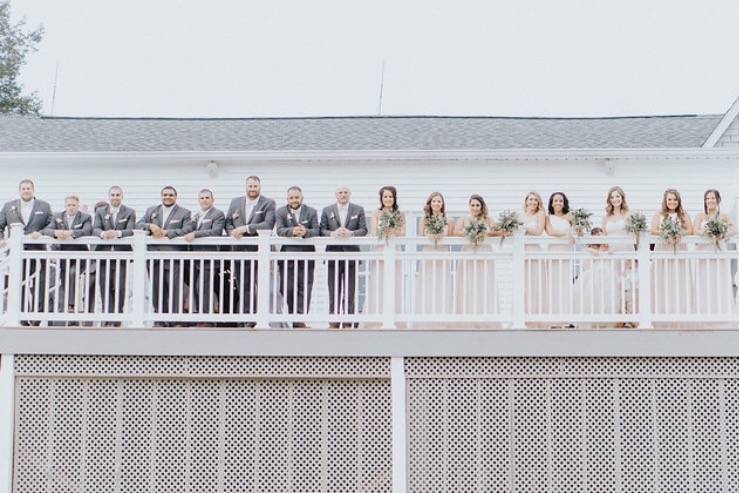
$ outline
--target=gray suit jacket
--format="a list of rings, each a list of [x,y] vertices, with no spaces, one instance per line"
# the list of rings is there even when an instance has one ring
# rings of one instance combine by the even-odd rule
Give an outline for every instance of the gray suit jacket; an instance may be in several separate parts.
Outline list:
[[[188,234],[194,232],[196,238],[211,237],[222,237],[225,224],[225,214],[220,210],[213,207],[204,214],[199,228],[198,225],[198,220],[203,213],[200,211],[196,213],[186,225],[184,234]],[[214,251],[218,250],[218,245],[192,245],[188,248],[192,251]]]
[[[166,223],[162,224],[162,205],[153,206],[147,209],[145,214],[137,224],[137,229],[141,229],[146,231],[150,235],[149,225],[154,224],[167,230],[167,237],[170,239],[176,238],[185,234],[185,228],[190,219],[191,215],[189,210],[175,204],[168,217]],[[175,246],[156,245],[148,247],[152,250],[183,250],[187,248],[181,245]]]
[[[133,231],[136,227],[136,212],[131,208],[121,205],[114,225],[111,211],[110,205],[98,208],[95,212],[95,216],[93,228],[93,235],[99,237],[103,231],[115,230],[121,232],[121,237],[129,237],[133,235]]]
[[[345,224],[340,224],[340,216],[337,204],[333,204],[324,208],[322,212],[320,227],[321,236],[331,236],[332,232],[343,226],[352,231],[352,235],[357,237],[366,236],[368,231],[364,209],[360,206],[349,202],[348,207],[348,212]],[[359,246],[349,246],[331,245],[327,247],[327,251],[359,251]]]
[[[15,199],[4,204],[3,208],[0,212],[0,239],[5,239],[5,228],[14,223],[22,223],[24,226],[24,234],[28,234],[42,231],[49,222],[52,216],[50,205],[46,202],[35,198],[28,224],[24,223],[21,216],[20,199]],[[30,245],[28,246],[41,247],[43,250],[43,245]]]
[[[129,237],[133,235],[133,231],[136,226],[136,212],[131,208],[121,205],[115,224],[113,222],[113,218],[110,212],[110,205],[96,209],[93,227],[93,235],[99,238],[103,231],[114,230],[121,232],[121,238]],[[94,250],[104,250],[131,251],[130,245],[96,245]]]
[[[295,217],[295,215],[288,211],[288,206],[284,206],[276,210],[276,232],[278,236],[285,237],[293,237],[292,229],[299,225],[303,225],[307,229],[304,238],[310,238],[320,236],[320,228],[316,209],[310,207],[303,204],[301,208],[299,217]],[[281,248],[281,251],[315,251],[315,247],[311,245],[286,245]]]
[[[245,208],[246,196],[242,196],[233,199],[229,207],[226,217],[225,229],[228,236],[237,227],[248,225],[250,230],[243,236],[258,236],[257,230],[273,230],[275,222],[275,201],[261,195],[251,211],[249,219],[243,217]],[[258,248],[254,245],[250,245],[238,246],[232,246],[232,251],[253,251]]]
[[[93,231],[92,224],[92,219],[90,215],[85,213],[79,212],[75,215],[71,228],[68,225],[65,218],[66,214],[64,211],[53,215],[42,232],[45,236],[54,237],[54,230],[65,230],[72,231],[72,236],[75,239],[85,236],[91,236]],[[85,251],[89,249],[86,245],[73,245],[63,244],[65,245],[54,244],[51,249],[66,251]]]
[[[269,230],[273,229],[275,222],[275,201],[264,196],[260,196],[256,204],[252,209],[249,218],[243,218],[246,201],[246,196],[241,196],[232,200],[226,215],[226,221],[225,225],[226,233],[230,235],[234,228],[247,225],[250,226],[249,231],[243,236],[257,236],[257,230]]]

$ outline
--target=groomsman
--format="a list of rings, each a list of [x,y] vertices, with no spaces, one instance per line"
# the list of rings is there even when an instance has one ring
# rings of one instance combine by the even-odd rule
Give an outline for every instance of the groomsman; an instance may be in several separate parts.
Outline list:
[[[161,205],[153,206],[147,209],[145,214],[137,224],[137,228],[143,230],[156,239],[171,239],[182,236],[186,233],[184,228],[190,220],[190,211],[177,205],[177,190],[171,186],[166,186],[161,191]],[[152,299],[155,313],[179,313],[181,309],[180,274],[179,261],[171,260],[153,260],[150,274],[152,285]],[[150,245],[149,251],[183,251],[188,247],[172,245]],[[165,322],[156,325],[172,325]],[[170,292],[172,296],[172,304],[170,307]],[[172,280],[173,285],[170,285],[170,276]]]
[[[96,207],[93,228],[93,235],[104,240],[112,240],[131,237],[136,226],[136,214],[134,210],[122,204],[123,196],[122,188],[118,186],[112,186],[109,190],[109,203],[97,208]],[[113,261],[101,261],[100,272],[96,273],[100,290],[104,313],[122,313],[127,294],[126,290],[127,282],[127,261]],[[131,245],[96,245],[95,251],[132,251]],[[90,290],[92,295],[90,309],[94,311],[96,291],[93,283]],[[106,325],[119,326],[120,322],[106,322]]]
[[[231,201],[226,217],[225,230],[234,239],[257,236],[259,230],[273,230],[275,223],[275,201],[261,195],[261,183],[258,176],[249,176],[246,181],[246,195],[235,198]],[[236,278],[236,284],[240,289],[235,293],[236,297],[230,305],[232,313],[239,312],[239,302],[243,302],[243,313],[252,313],[252,305],[256,310],[257,288],[257,261],[231,261],[231,275]],[[257,251],[257,245],[245,245],[243,246],[234,246],[232,251]],[[250,321],[244,325],[253,327],[255,323]],[[253,263],[253,277],[252,279],[252,265]],[[243,269],[243,278],[239,279],[242,275]]]
[[[214,207],[214,199],[212,191],[208,189],[201,189],[198,195],[200,211],[194,215],[185,228],[186,233],[183,237],[188,243],[200,238],[222,236],[225,224],[225,214]],[[211,260],[205,259],[201,263],[200,259],[193,259],[193,274],[192,278],[193,286],[189,286],[195,293],[194,300],[195,306],[191,307],[191,312],[213,313],[214,294],[219,271],[219,260],[214,260],[211,269]],[[189,247],[190,251],[217,251],[218,247],[214,245],[202,245],[194,244]],[[185,281],[190,282],[190,275]]]
[[[76,239],[85,236],[91,236],[93,231],[91,215],[79,211],[80,203],[78,196],[70,195],[64,199],[64,211],[53,215],[42,232],[44,235],[63,241]],[[76,289],[79,275],[84,273],[86,264],[84,260],[73,258],[59,259],[58,270],[58,279],[56,296],[58,311],[76,312],[77,308],[76,297]],[[52,244],[52,250],[67,251],[88,251],[87,245],[81,244],[62,244]]]
[[[20,223],[24,225],[23,234],[37,238],[41,236],[41,231],[46,227],[52,216],[50,205],[46,202],[35,198],[35,185],[30,179],[24,179],[19,184],[19,198],[5,203],[0,213],[0,245],[5,244],[5,229],[14,223]],[[38,291],[39,295],[35,302],[38,311],[42,312],[47,291],[45,280],[46,260],[33,260],[29,265],[24,261],[22,271],[22,278],[24,283],[35,274],[35,282],[39,287]],[[46,250],[45,245],[25,245],[24,250]],[[22,306],[26,306],[26,291],[24,288],[21,293]],[[24,321],[24,325],[29,323]]]
[[[311,260],[290,260],[277,262],[280,275],[280,291],[288,306],[288,314],[305,313],[309,310],[313,283],[315,262]],[[278,236],[296,238],[309,238],[320,236],[320,228],[316,210],[303,204],[303,197],[301,187],[293,186],[288,189],[287,198],[288,204],[276,210],[276,231]],[[281,252],[315,252],[315,247],[311,245],[285,245],[281,247]],[[292,327],[301,328],[306,328],[305,323],[294,323]]]
[[[367,236],[367,227],[364,209],[360,206],[350,202],[351,192],[348,187],[338,187],[335,192],[336,203],[323,209],[320,224],[321,235],[339,239],[344,238]],[[328,262],[329,310],[332,315],[342,313],[351,314],[355,313],[355,297],[357,261],[332,260]],[[359,252],[359,246],[334,244],[327,246],[327,251]],[[344,323],[343,327],[357,326],[357,324]],[[339,323],[331,323],[331,327],[339,327]]]

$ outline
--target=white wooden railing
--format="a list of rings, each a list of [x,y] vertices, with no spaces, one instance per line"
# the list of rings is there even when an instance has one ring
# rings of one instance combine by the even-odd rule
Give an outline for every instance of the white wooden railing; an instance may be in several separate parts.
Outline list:
[[[188,243],[183,240],[156,240],[137,231],[133,238],[109,241],[90,237],[69,241],[25,238],[15,224],[0,263],[3,286],[2,325],[122,325],[132,327],[196,325],[284,327],[302,323],[314,328],[337,326],[367,328],[521,328],[627,326],[646,328],[684,324],[723,328],[737,328],[734,278],[737,256],[733,240],[718,250],[701,237],[686,237],[676,252],[661,245],[659,239],[643,234],[635,250],[632,238],[597,236],[572,240],[523,236],[521,232],[507,239],[491,238],[474,250],[464,238],[445,238],[435,247],[429,239],[417,237],[393,238],[386,242],[373,238],[291,240],[274,236],[268,231],[253,239],[207,238]],[[279,251],[283,246],[312,245],[316,251]],[[130,246],[128,251],[93,250],[101,245]],[[608,243],[611,250],[594,253],[587,245]],[[335,245],[360,247],[360,251],[330,251]],[[59,245],[85,247],[82,251],[58,250]]]

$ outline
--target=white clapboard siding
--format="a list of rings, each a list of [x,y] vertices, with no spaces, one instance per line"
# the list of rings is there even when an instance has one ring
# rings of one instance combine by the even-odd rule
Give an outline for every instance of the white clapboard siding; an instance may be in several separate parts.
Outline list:
[[[420,212],[430,191],[442,191],[446,197],[448,210],[464,211],[469,193],[479,193],[485,197],[494,217],[503,209],[519,209],[528,190],[538,191],[545,199],[554,191],[566,191],[572,207],[583,207],[592,211],[600,222],[608,187],[616,185],[623,187],[632,208],[650,215],[659,207],[663,190],[668,187],[677,188],[682,193],[685,207],[692,215],[701,210],[703,191],[708,188],[719,188],[724,199],[723,210],[733,213],[739,190],[737,175],[739,163],[729,159],[666,159],[616,160],[612,176],[600,162],[583,160],[495,161],[491,160],[419,161],[279,162],[221,164],[215,177],[209,176],[204,163],[150,163],[142,159],[122,164],[102,163],[98,165],[66,163],[24,163],[23,167],[2,160],[4,179],[0,185],[0,201],[17,198],[17,182],[26,176],[36,181],[38,197],[49,201],[55,211],[61,210],[65,195],[76,194],[91,208],[95,202],[106,199],[108,186],[120,184],[126,192],[125,202],[141,215],[147,207],[159,203],[159,191],[163,185],[173,185],[178,189],[181,205],[196,211],[196,196],[199,189],[206,187],[214,190],[217,207],[226,209],[231,198],[244,194],[244,177],[253,174],[261,176],[264,195],[274,198],[279,206],[284,204],[287,187],[296,183],[303,188],[306,203],[319,209],[333,202],[333,193],[337,185],[344,184],[352,188],[354,201],[364,206],[368,212],[377,207],[379,186],[390,184],[399,187],[399,204],[403,210]]]

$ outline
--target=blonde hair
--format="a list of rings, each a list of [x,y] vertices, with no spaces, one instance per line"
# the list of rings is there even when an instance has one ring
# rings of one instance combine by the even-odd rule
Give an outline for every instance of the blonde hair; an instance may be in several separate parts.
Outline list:
[[[75,195],[69,195],[64,198],[65,203],[68,200],[74,200],[79,203],[80,201],[79,197]]]
[[[523,213],[527,213],[526,203],[528,199],[530,196],[534,196],[537,200],[538,202],[538,206],[534,213],[535,214],[539,212],[544,210],[544,206],[543,201],[539,193],[534,191],[530,191],[532,192],[527,193],[524,200],[523,207]]]
[[[629,212],[629,207],[626,200],[626,196],[624,190],[619,186],[612,186],[608,191],[606,199],[606,215],[611,217],[614,213],[614,208],[611,202],[611,196],[613,192],[618,192],[621,196],[622,200],[621,209],[622,212],[627,213]]]

